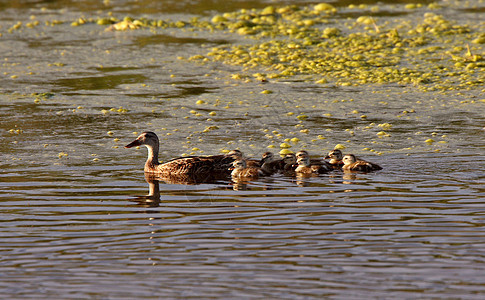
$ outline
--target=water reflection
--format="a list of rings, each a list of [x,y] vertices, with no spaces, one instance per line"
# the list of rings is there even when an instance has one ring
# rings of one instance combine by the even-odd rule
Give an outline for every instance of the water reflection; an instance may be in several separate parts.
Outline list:
[[[249,180],[243,179],[233,179],[232,184],[233,190],[237,191],[248,190],[248,186]]]
[[[352,184],[352,181],[356,181],[354,180],[358,179],[355,173],[356,172],[349,171],[345,171],[342,176],[343,179],[342,183],[345,184]]]
[[[217,39],[215,40],[202,38],[186,37],[177,37],[172,35],[162,34],[153,34],[155,35],[136,37],[135,43],[141,48],[151,45],[162,44],[198,44],[196,45],[205,44],[215,44],[220,45],[230,43],[226,40],[222,39]]]
[[[139,74],[111,74],[113,75],[97,76],[80,77],[72,78],[64,78],[55,80],[53,83],[54,84],[61,87],[58,89],[54,89],[54,92],[63,92],[67,95],[66,90],[71,90],[75,91],[84,90],[96,90],[113,89],[123,84],[129,84],[140,83],[144,82],[147,78],[146,76]]]
[[[329,174],[304,174],[300,173],[284,174],[279,174],[274,176],[255,179],[241,178],[233,178],[231,179],[224,177],[217,178],[212,176],[197,176],[193,175],[189,176],[185,175],[167,176],[163,177],[148,173],[145,173],[145,181],[149,184],[148,195],[142,196],[137,196],[134,201],[147,207],[155,207],[159,206],[161,200],[160,183],[171,185],[192,185],[215,184],[218,190],[227,190],[231,189],[235,191],[268,190],[274,190],[277,183],[284,184],[286,189],[293,186],[302,187],[324,187],[328,185],[337,186],[343,184],[354,184],[358,181],[364,181],[372,178],[366,178],[364,172],[343,171],[337,170]],[[185,195],[193,195],[190,191],[186,190]],[[176,190],[182,191],[187,188],[176,188]]]
[[[159,181],[157,177],[152,174],[148,173],[145,173],[145,179],[149,186],[149,190],[148,195],[144,196],[136,196],[135,199],[130,200],[136,202],[140,205],[144,207],[158,207],[160,204],[160,190]]]
[[[2,91],[55,92],[55,97],[0,95],[2,173],[0,183],[2,279],[0,289],[5,298],[24,299],[42,295],[49,298],[145,298],[166,297],[308,299],[331,295],[338,298],[437,298],[449,295],[462,299],[485,293],[483,284],[484,210],[483,112],[467,101],[483,99],[472,85],[465,93],[444,95],[420,93],[415,87],[379,86],[350,87],[315,84],[306,80],[270,81],[264,84],[231,80],[231,75],[240,73],[240,67],[189,64],[175,58],[201,52],[202,44],[223,43],[226,36],[211,36],[207,42],[202,33],[158,30],[152,38],[148,30],[107,34],[95,24],[73,27],[69,23],[27,29],[6,33],[20,15],[37,17],[41,22],[56,19],[68,21],[81,16],[73,11],[86,11],[89,18],[112,11],[119,17],[147,12],[147,18],[163,18],[176,6],[183,12],[223,12],[277,4],[270,1],[105,1],[107,9],[98,1],[34,0],[0,3],[0,10],[25,7],[25,11],[7,11],[2,22],[4,66]],[[146,185],[133,167],[139,163],[141,152],[121,158],[116,140],[143,128],[165,128],[164,156],[198,147],[207,153],[234,146],[255,152],[269,144],[278,145],[283,138],[298,137],[309,151],[329,150],[341,142],[361,155],[363,146],[384,152],[376,162],[387,166],[383,171],[370,174],[335,172],[315,177],[298,177],[293,174],[278,175],[249,182],[145,176]],[[379,128],[370,124],[392,123],[391,137],[375,139]],[[130,113],[102,113],[101,109],[124,106]],[[423,11],[392,8],[422,18]],[[296,123],[295,115],[308,114],[308,121]],[[344,8],[353,1],[344,0],[334,4]],[[455,98],[469,103],[454,107]],[[20,135],[8,132],[17,128],[24,130]],[[423,144],[430,137],[437,141],[432,145]],[[321,133],[326,139],[310,142]],[[262,89],[273,90],[273,94],[260,94]],[[365,4],[404,1],[369,1]],[[449,9],[435,13],[456,14]],[[203,132],[210,125],[220,129]],[[402,115],[413,108],[417,112]],[[346,129],[356,132],[349,137]]]

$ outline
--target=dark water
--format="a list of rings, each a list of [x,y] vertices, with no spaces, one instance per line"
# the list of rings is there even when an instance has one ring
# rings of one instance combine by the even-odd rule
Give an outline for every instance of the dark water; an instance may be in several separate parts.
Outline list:
[[[33,1],[0,6],[0,47],[3,59],[0,101],[0,293],[7,299],[47,298],[51,299],[228,298],[286,299],[439,298],[482,299],[485,293],[485,184],[485,114],[483,85],[457,91],[424,93],[412,85],[320,86],[298,77],[264,83],[233,81],[230,74],[239,72],[239,67],[220,64],[197,65],[176,57],[199,54],[204,49],[240,41],[228,33],[193,33],[170,29],[110,32],[95,24],[73,27],[68,24],[82,15],[89,17],[114,13],[157,17],[188,18],[193,15],[206,16],[241,8],[266,7],[266,2],[167,2],[167,6],[137,1],[113,2],[103,6],[96,1],[52,2]],[[227,181],[195,185],[172,184],[145,179],[142,169],[147,150],[122,148],[143,130],[154,130],[161,138],[161,160],[185,154],[203,155],[238,148],[251,157],[268,150],[277,153],[287,137],[301,139],[291,150],[306,149],[315,156],[321,156],[338,144],[346,145],[345,153],[353,152],[384,167],[382,171],[366,174],[345,174],[337,172],[310,178],[299,178],[277,175],[240,185]],[[34,20],[66,20],[67,24],[22,29],[8,33],[8,29],[19,20],[25,24]],[[402,4],[382,4],[381,13],[392,16],[395,11],[406,11]],[[466,19],[461,11],[446,9],[442,12],[458,20]],[[483,24],[483,15],[467,12]],[[309,118],[300,122],[294,116],[305,114]],[[338,2],[342,10],[350,3]],[[273,94],[260,94],[264,90],[272,90]],[[379,137],[380,130],[391,135]],[[423,12],[410,12],[410,18]]]

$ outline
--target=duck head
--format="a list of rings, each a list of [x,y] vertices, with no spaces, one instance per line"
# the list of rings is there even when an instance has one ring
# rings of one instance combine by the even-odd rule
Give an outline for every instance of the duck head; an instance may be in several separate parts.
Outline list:
[[[297,162],[298,166],[309,167],[310,165],[310,159],[307,155],[306,157],[301,157],[297,159]]]
[[[261,162],[264,163],[269,163],[273,161],[274,161],[274,156],[272,152],[266,152],[262,154],[262,158]]]
[[[296,163],[297,161],[296,157],[294,153],[291,153],[284,156],[283,160],[286,165],[292,165]]]
[[[339,161],[342,160],[343,156],[341,150],[336,149],[334,150],[329,152],[325,157],[325,159],[330,159]]]
[[[348,165],[352,164],[356,162],[356,157],[352,154],[348,154],[344,156],[342,160],[344,164],[344,165]]]
[[[156,134],[152,132],[144,132],[138,136],[134,141],[125,146],[125,148],[130,148],[140,146],[146,146],[148,150],[148,157],[144,167],[145,172],[154,172],[159,164],[158,158],[159,148],[159,140]]]
[[[229,170],[242,169],[246,168],[246,162],[243,160],[235,160],[232,165],[233,166],[229,168]]]
[[[297,160],[301,158],[309,158],[309,154],[308,152],[304,150],[301,150],[296,153],[296,158]]]
[[[143,145],[148,147],[149,148],[158,149],[159,147],[159,140],[157,135],[153,132],[143,132],[143,133],[139,135],[136,139],[124,147],[126,148],[130,148]]]

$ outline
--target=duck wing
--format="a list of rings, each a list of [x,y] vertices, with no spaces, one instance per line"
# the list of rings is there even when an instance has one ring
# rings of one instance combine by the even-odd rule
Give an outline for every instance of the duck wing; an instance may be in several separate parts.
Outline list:
[[[265,175],[271,175],[275,173],[283,170],[284,168],[285,163],[284,163],[283,159],[279,159],[271,162],[263,163],[263,165],[261,167],[262,173]]]
[[[223,155],[218,155],[212,156],[203,157],[195,156],[183,157],[170,160],[158,166],[161,174],[170,175],[192,174],[200,176],[202,175],[212,176],[221,175],[228,176],[230,173],[229,168],[234,160],[234,158]]]
[[[348,167],[349,170],[354,171],[367,172],[371,172],[372,170],[372,165],[365,161],[364,161],[360,160],[362,161],[357,161],[352,164]]]
[[[372,169],[378,171],[376,170],[381,170],[384,169],[380,166],[374,163],[370,162],[367,163],[371,164],[372,168]]]
[[[311,168],[314,173],[321,174],[327,173],[331,171],[333,171],[333,167],[330,165],[328,166],[324,164],[320,164],[322,165],[311,165]]]
[[[359,168],[365,169],[367,170],[363,172],[368,172],[373,171],[382,170],[382,167],[374,163],[367,161],[359,159],[355,162],[357,163],[361,163],[359,164],[363,166]]]

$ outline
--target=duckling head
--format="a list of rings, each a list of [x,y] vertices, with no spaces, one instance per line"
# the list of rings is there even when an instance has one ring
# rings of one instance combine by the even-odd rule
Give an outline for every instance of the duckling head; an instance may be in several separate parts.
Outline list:
[[[247,168],[246,167],[246,162],[243,160],[238,160],[234,161],[232,167],[228,169],[230,170],[241,169]]]
[[[355,162],[356,162],[356,157],[352,154],[348,154],[344,156],[342,160],[344,164],[345,165],[349,165]]]
[[[296,157],[297,159],[302,158],[309,157],[309,153],[308,152],[304,150],[301,150],[296,153]]]
[[[297,161],[296,157],[294,153],[292,153],[285,155],[285,157],[283,159],[284,163],[288,165],[288,164],[292,165],[296,163]]]
[[[262,161],[266,163],[268,163],[274,161],[274,156],[272,152],[266,152],[262,154]]]
[[[124,147],[126,148],[130,148],[143,145],[147,147],[148,148],[157,149],[158,151],[159,145],[159,140],[157,135],[153,132],[143,132],[143,133],[139,135],[136,139]]]
[[[341,150],[337,149],[334,150],[329,152],[325,158],[325,159],[329,159],[338,160],[338,161],[342,160],[343,156]]]
[[[307,155],[306,157],[301,157],[297,159],[297,164],[300,166],[309,167],[310,165],[310,159]]]

